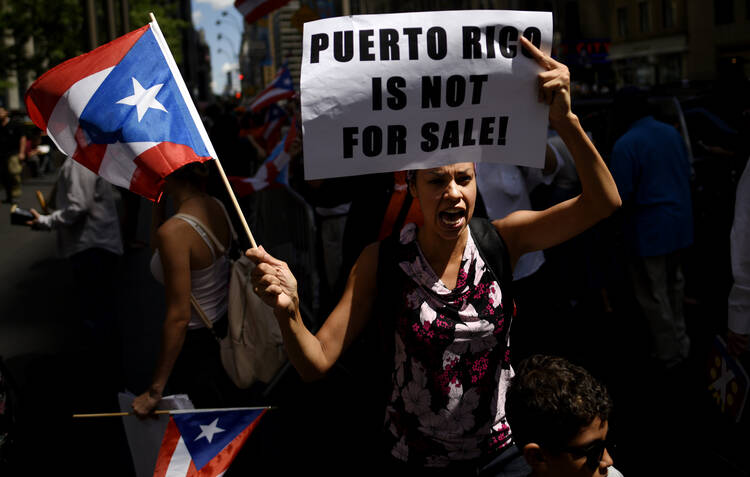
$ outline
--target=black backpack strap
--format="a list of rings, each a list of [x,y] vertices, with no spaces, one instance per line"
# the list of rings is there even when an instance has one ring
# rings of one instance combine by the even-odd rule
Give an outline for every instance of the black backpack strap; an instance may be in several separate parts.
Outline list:
[[[398,265],[395,259],[398,243],[399,231],[381,241],[379,247],[376,284],[377,282],[377,296],[375,308],[375,316],[379,330],[381,344],[384,357],[392,359],[394,351],[395,318],[393,314],[395,311],[392,300],[396,300],[400,292],[398,276]]]
[[[400,232],[403,227],[408,213],[411,207],[413,200],[411,194],[407,191],[405,197],[398,215],[396,218],[392,231],[392,235],[398,236]]]
[[[391,281],[388,276],[392,271],[394,264],[393,259],[395,255],[398,242],[398,238],[400,231],[396,231],[381,241],[379,245],[379,249],[377,271],[377,278],[378,294],[380,294],[382,290],[381,286],[388,286]]]
[[[486,265],[492,272],[495,277],[499,282],[502,292],[502,302],[505,313],[513,313],[512,269],[509,254],[505,243],[502,237],[494,226],[488,219],[477,217],[473,217],[470,222],[470,230],[479,253]]]
[[[378,363],[377,378],[379,385],[378,390],[381,394],[379,398],[382,409],[388,404],[392,390],[391,382],[394,363],[395,350],[396,318],[400,305],[400,298],[402,291],[402,277],[397,259],[400,231],[395,232],[380,242],[379,249],[377,271],[377,295],[372,322],[377,331],[378,339],[378,349],[376,354]]]

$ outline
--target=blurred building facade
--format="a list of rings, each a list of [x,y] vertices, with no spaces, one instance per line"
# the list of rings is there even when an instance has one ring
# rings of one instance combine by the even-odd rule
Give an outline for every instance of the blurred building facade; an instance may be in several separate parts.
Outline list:
[[[680,82],[688,78],[687,73],[689,38],[686,2],[677,0],[653,1],[631,0],[617,0],[613,2],[608,24],[612,33],[612,46],[610,52],[610,57],[615,72],[617,87],[621,87],[625,84],[643,86]]]
[[[581,71],[573,76],[580,79],[576,86],[583,91],[601,91],[600,83],[609,84],[614,83],[607,53],[610,41],[609,29],[606,25],[609,11],[608,2],[586,2],[585,8],[580,7],[578,1],[513,0],[460,0],[456,1],[440,0],[294,0],[253,25],[246,25],[246,34],[241,62],[248,62],[242,69],[245,79],[243,90],[247,92],[255,92],[269,82],[282,64],[287,63],[298,87],[302,48],[302,24],[307,21],[339,15],[388,13],[461,9],[502,9],[552,11],[555,19],[555,29],[554,54]],[[257,83],[262,71],[263,84]],[[262,68],[258,66],[259,61],[263,64]]]
[[[689,79],[697,81],[723,79],[733,80],[750,78],[750,0],[714,0],[712,1],[687,1],[687,8],[689,40],[688,63],[687,73]]]
[[[248,39],[248,52],[253,52],[254,73],[246,75],[248,85],[263,87],[257,81],[262,73],[264,85],[272,78],[280,65],[287,61],[297,82],[301,55],[301,26],[298,22],[339,15],[458,9],[504,9],[552,11],[554,18],[555,31],[552,54],[568,65],[573,71],[575,93],[582,96],[606,94],[626,84],[647,87],[667,85],[679,86],[694,82],[725,80],[730,77],[742,79],[750,78],[750,0],[494,0],[341,0],[331,1],[295,0],[269,16],[265,27],[251,26],[255,31]],[[256,66],[262,53],[264,68]]]
[[[286,64],[289,69],[298,91],[301,68],[303,24],[308,21],[335,16],[341,14],[341,2],[328,0],[312,1],[293,0],[281,8],[253,24],[245,24],[245,32],[241,49],[240,70],[243,76],[242,87],[244,96],[253,96],[274,78],[279,68]]]
[[[251,24],[245,24],[240,51],[239,66],[242,75],[241,84],[242,95],[247,98],[254,96],[267,82],[265,72],[267,69],[271,68],[271,64],[269,52],[269,36],[268,21]]]
[[[712,82],[750,78],[750,2],[746,0],[611,0],[606,1],[582,0],[576,1],[540,2],[551,4],[555,17],[555,29],[560,35],[560,43],[564,47],[582,40],[591,50],[589,41],[604,40],[603,58],[592,59],[594,64],[607,64],[611,70],[606,82],[617,88],[627,85],[635,85],[643,87],[688,85],[698,82]],[[573,59],[564,55],[560,57],[570,65],[581,65]],[[578,26],[572,14],[576,9],[579,15]],[[601,68],[599,74],[608,74]]]
[[[211,53],[205,38],[205,31],[194,29],[192,21],[192,0],[179,0],[179,13],[180,19],[187,23],[190,27],[182,29],[182,62],[178,66],[194,101],[201,102],[207,102],[213,100],[213,92],[211,86]]]

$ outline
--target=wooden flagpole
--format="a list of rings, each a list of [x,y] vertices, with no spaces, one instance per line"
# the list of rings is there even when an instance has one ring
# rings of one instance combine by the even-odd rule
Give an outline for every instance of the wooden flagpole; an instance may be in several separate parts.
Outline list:
[[[257,248],[257,245],[252,234],[232,188],[220,162],[217,157],[216,164],[223,182],[229,194],[231,200],[240,219],[246,234],[251,244],[252,248]]]
[[[254,410],[263,410],[261,409],[274,410],[278,408],[274,406],[263,406],[259,407],[246,407],[224,408],[192,409],[157,410],[152,413],[158,415],[173,414],[199,413],[204,412],[231,411]],[[133,416],[136,414],[132,412],[113,412],[111,413],[99,413],[77,414],[72,415],[73,418],[83,418],[106,417],[116,417]]]
[[[97,413],[73,414],[72,417],[75,418],[82,418],[105,417],[118,417],[134,415],[136,414],[132,412],[113,412],[111,413]],[[171,411],[167,410],[157,410],[152,413],[154,414],[161,415],[166,414],[170,414]]]
[[[251,244],[251,248],[257,248],[257,245],[231,186],[220,162],[216,156],[216,164],[223,182],[229,194],[230,198],[239,217],[245,232]],[[183,93],[184,98],[188,108],[192,113],[200,133],[202,129],[202,136],[208,139],[208,136],[192,101],[189,96],[186,86],[175,64],[170,64],[170,68],[174,67],[173,71],[177,72],[174,76]],[[168,53],[169,49],[159,27],[154,15],[151,11],[149,14],[158,40],[160,39],[164,41],[164,47]],[[167,59],[168,63],[174,63],[174,59],[172,58],[170,53]],[[209,149],[214,149],[210,144]]]

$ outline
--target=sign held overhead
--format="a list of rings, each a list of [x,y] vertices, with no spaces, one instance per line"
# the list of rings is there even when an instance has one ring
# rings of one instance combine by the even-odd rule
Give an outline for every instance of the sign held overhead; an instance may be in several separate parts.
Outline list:
[[[552,35],[552,15],[548,12],[475,10],[353,16],[333,18],[306,23],[304,28],[301,94],[306,180],[409,169],[429,168],[462,161],[507,163],[539,167],[543,164],[547,125],[548,107],[537,100],[539,64],[520,46],[519,37],[524,36],[543,51],[549,54]]]

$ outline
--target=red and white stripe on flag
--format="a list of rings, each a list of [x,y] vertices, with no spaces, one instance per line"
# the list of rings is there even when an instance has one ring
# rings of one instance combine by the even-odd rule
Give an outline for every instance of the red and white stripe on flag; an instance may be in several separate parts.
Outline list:
[[[270,154],[278,143],[281,136],[281,129],[287,116],[286,112],[280,107],[274,104],[267,108],[266,123],[262,132],[262,142],[265,146],[266,154]]]
[[[273,11],[282,7],[287,4],[291,0],[237,0],[233,3],[237,9],[243,16],[247,23],[252,23]]]
[[[198,469],[189,448],[173,416],[171,416],[162,441],[154,471],[153,477],[220,477],[227,471],[239,451],[258,424],[261,418],[267,410],[259,411],[259,415],[209,460]],[[217,428],[218,432],[223,432],[227,429]]]
[[[283,99],[289,98],[295,95],[293,80],[289,70],[285,65],[278,71],[277,75],[269,85],[255,97],[249,107],[252,112],[259,112],[264,108]]]
[[[67,61],[47,72],[34,82],[26,94],[26,104],[29,116],[38,127],[45,130],[60,150],[110,182],[153,200],[159,197],[166,176],[185,164],[215,159],[216,154],[157,24],[153,22],[90,52]],[[157,63],[159,67],[133,73],[131,65],[139,63],[142,58],[148,58],[151,64]],[[148,138],[146,133],[153,121],[158,121],[168,133]],[[127,87],[110,92],[110,85],[118,81]],[[126,139],[134,130],[136,139]],[[166,120],[154,115],[164,112]],[[108,124],[99,124],[100,119]]]
[[[291,144],[297,136],[297,130],[296,121],[292,121],[291,126],[285,137],[283,148],[276,156],[269,157],[261,166],[253,177],[246,177],[230,176],[229,180],[235,191],[238,196],[243,197],[264,189],[270,186],[279,174],[282,169],[290,162],[291,158],[288,152]]]

